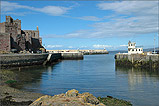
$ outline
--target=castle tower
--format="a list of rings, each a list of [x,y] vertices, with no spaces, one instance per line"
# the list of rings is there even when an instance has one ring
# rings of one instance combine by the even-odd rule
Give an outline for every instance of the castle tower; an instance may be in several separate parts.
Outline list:
[[[37,25],[38,37],[39,39],[39,27]]]
[[[13,18],[9,16],[6,16],[6,22],[9,23],[13,23]]]
[[[39,31],[39,27],[37,25],[37,31]]]
[[[15,22],[18,26],[18,27],[17,31],[20,36],[21,32],[21,20],[17,19],[15,21],[14,19],[14,24]]]

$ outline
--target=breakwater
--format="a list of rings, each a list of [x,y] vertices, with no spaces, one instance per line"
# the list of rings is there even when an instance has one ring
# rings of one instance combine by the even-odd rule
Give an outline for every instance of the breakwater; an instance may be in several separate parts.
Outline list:
[[[42,54],[1,54],[0,57],[0,67],[4,68],[3,67],[7,68],[10,67],[24,66],[39,65],[43,65],[50,64],[59,60],[59,59],[61,60],[68,59],[66,60],[70,59],[69,60],[79,59],[83,59],[83,54],[81,53],[46,53]]]
[[[71,52],[75,53],[75,52],[79,53],[83,53],[83,55],[88,55],[101,54],[108,54],[109,52],[105,49],[101,50],[47,50],[47,52],[52,53],[73,53]]]
[[[143,54],[128,54],[124,53],[126,54],[122,53],[121,54],[119,53],[115,55],[115,64],[118,66],[131,66],[135,67],[150,68],[159,69],[159,55],[157,54],[149,54],[151,55]]]
[[[61,53],[61,55],[62,59],[67,60],[78,60],[83,59],[83,53],[77,52],[67,52],[69,53],[65,52],[67,53]]]

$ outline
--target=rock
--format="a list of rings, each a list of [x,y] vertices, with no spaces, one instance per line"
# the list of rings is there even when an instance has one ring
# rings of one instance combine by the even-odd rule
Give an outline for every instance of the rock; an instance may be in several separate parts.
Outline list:
[[[51,98],[51,96],[46,95],[44,96],[43,96],[34,101],[33,103],[28,106],[40,106],[44,104],[45,100]]]
[[[74,97],[78,96],[78,91],[74,89],[70,90],[69,90],[64,94],[69,97]]]
[[[81,97],[85,103],[89,103],[97,105],[98,103],[99,105],[99,100],[94,96],[91,94],[86,92],[86,93],[81,94]]]
[[[88,93],[79,94],[77,90],[73,89],[72,90],[68,90],[64,95],[63,93],[58,95],[50,96],[47,95],[43,96],[36,100],[31,104],[28,106],[82,106],[80,105],[85,106],[106,106],[103,104],[98,102],[100,101],[95,97],[92,94]]]
[[[80,94],[77,90],[73,89],[72,90],[68,90],[65,94],[63,93],[58,95],[50,96],[47,95],[43,96],[36,100],[31,104],[28,106],[132,106],[132,104],[130,102],[122,100],[116,99],[111,96],[109,96],[105,98],[98,97],[98,100],[96,97],[89,93],[88,92]]]

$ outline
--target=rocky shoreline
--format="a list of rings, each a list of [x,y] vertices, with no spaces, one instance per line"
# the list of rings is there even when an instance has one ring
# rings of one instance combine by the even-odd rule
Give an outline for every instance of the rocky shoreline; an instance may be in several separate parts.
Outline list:
[[[73,89],[72,90],[68,90],[65,94],[63,93],[58,95],[50,96],[46,95],[41,97],[36,100],[31,104],[28,106],[131,106],[133,105],[129,102],[122,100],[116,99],[110,96],[109,96],[105,98],[97,97],[99,98],[97,98],[91,94],[87,92],[80,94],[77,90]]]
[[[7,85],[0,85],[0,106],[20,106],[24,105],[22,106],[27,106],[33,102],[33,101],[42,96],[43,96],[43,94],[37,93],[28,92],[20,90],[10,87]]]
[[[1,85],[0,88],[0,106],[49,106],[47,105],[52,106],[88,106],[131,106],[133,105],[129,102],[124,100],[120,100],[112,97],[111,96],[107,96],[106,98],[97,97],[99,98],[94,97],[92,94],[86,92],[81,94],[76,90],[75,89],[67,91],[64,95],[64,93],[57,95],[52,96],[40,94],[41,93],[36,93],[28,92],[20,90],[10,87],[6,85]]]
[[[77,106],[82,106],[80,105],[88,106],[92,105],[94,106],[98,105],[96,106],[131,106],[133,105],[129,102],[122,100],[116,99],[110,96],[103,98],[99,97],[97,98],[92,95],[93,94],[88,93],[84,93],[80,94],[77,90],[71,90],[67,91],[64,95],[64,93],[52,96],[40,94],[41,93],[36,93],[24,91],[14,88],[14,86],[20,86],[19,83],[20,85],[23,81],[21,80],[30,81],[28,82],[32,81],[30,76],[25,76],[25,73],[18,74],[18,72],[16,72],[16,74],[11,71],[7,70],[0,70],[0,106],[29,106],[45,106],[49,104],[47,103],[51,103],[48,105],[55,106]],[[38,102],[38,105],[37,104]]]
[[[28,92],[24,91],[14,88],[12,87],[16,84],[20,84],[19,83],[17,79],[21,79],[18,74],[16,74],[13,72],[9,70],[5,69],[1,69],[0,72],[0,106],[27,106],[35,100],[40,97],[44,95],[43,94],[37,93]],[[24,78],[26,77],[21,76]],[[29,79],[31,78],[29,77],[28,77]]]

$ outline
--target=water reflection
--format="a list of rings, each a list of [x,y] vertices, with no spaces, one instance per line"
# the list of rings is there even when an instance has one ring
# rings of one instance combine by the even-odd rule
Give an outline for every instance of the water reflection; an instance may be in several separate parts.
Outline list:
[[[146,78],[147,80],[148,81],[155,82],[159,80],[159,71],[157,70],[149,70],[140,68],[128,67],[122,67],[116,66],[116,74],[118,75],[122,75],[120,74],[126,75],[127,73],[128,79],[128,80],[130,87],[131,88],[136,85],[139,84],[143,83],[143,78]]]
[[[31,84],[36,84],[37,87],[40,86],[42,77],[42,75],[45,71],[46,72],[49,74],[51,74],[52,70],[53,70],[53,66],[30,66],[28,67],[23,67],[8,69],[1,69],[0,72],[0,76],[1,80],[0,82],[1,84],[8,80],[16,80],[17,82],[14,87],[20,89],[24,88],[26,85]]]
[[[158,100],[155,100],[159,98],[158,92],[159,93],[158,89],[159,87],[159,70],[149,70],[140,68],[128,67],[122,67],[116,66],[115,71],[116,69],[116,76],[118,80],[119,78],[119,83],[125,81],[127,81],[128,85],[128,89],[127,94],[130,99],[134,105],[141,106],[146,106],[144,105],[152,106],[156,106],[158,104]],[[126,88],[125,91],[126,93]]]

